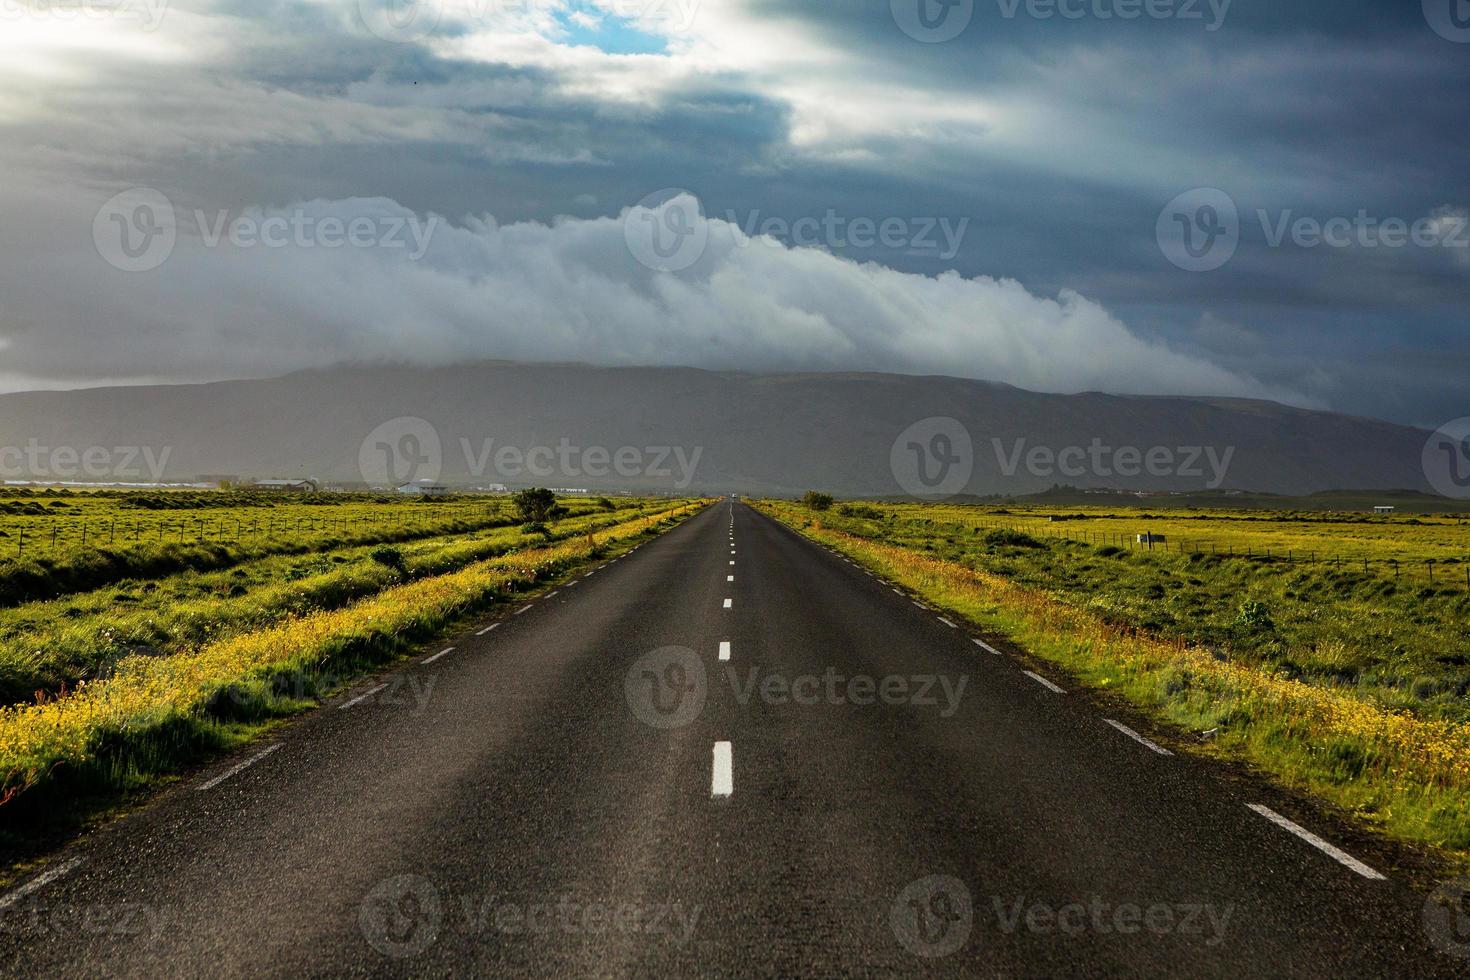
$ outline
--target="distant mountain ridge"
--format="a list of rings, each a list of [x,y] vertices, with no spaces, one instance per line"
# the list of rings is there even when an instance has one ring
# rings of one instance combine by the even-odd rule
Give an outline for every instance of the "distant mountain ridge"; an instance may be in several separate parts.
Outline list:
[[[461,485],[548,485],[568,487],[790,493],[816,488],[848,496],[1032,493],[1057,484],[1147,490],[1243,489],[1297,495],[1332,489],[1429,489],[1420,461],[1428,432],[1385,422],[1243,399],[1037,393],[986,381],[869,373],[785,374],[484,362],[454,367],[356,366],[298,372],[278,378],[197,384],[0,394],[0,472],[5,479],[188,480],[211,474],[386,485],[407,479]]]

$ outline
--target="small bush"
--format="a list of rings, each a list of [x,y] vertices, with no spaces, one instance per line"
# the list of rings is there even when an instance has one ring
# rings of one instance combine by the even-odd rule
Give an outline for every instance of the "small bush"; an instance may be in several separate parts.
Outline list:
[[[405,557],[399,549],[392,547],[383,547],[374,550],[371,554],[371,558],[376,562],[394,571],[401,576],[406,575],[407,569]]]
[[[1038,549],[1046,547],[1042,542],[1022,532],[1009,529],[996,529],[987,533],[983,539],[985,544],[992,547],[1014,547]]]
[[[811,510],[818,511],[827,511],[833,506],[834,499],[831,495],[814,491],[809,491],[802,497],[802,503]]]

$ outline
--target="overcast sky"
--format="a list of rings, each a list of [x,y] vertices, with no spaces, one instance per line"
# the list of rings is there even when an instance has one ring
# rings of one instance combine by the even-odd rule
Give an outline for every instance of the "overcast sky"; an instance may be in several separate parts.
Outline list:
[[[881,370],[973,376],[1041,390],[1246,395],[1433,426],[1470,411],[1470,23],[1461,0],[1284,3],[1272,0],[245,0],[0,0],[0,390],[265,375],[347,361],[503,358],[770,370]]]

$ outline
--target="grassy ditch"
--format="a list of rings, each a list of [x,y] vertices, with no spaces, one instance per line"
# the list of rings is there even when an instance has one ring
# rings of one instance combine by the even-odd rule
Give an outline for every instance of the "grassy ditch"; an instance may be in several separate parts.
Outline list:
[[[1409,711],[1388,709],[1356,688],[1317,684],[1232,657],[1228,650],[1191,645],[1179,636],[1168,638],[1107,616],[1059,590],[1044,590],[983,568],[829,526],[831,518],[788,503],[766,501],[758,506],[812,539],[834,547],[930,601],[1011,640],[1035,656],[1064,666],[1084,685],[1116,693],[1187,731],[1214,733],[1210,742],[1184,738],[1191,750],[1244,758],[1288,785],[1315,794],[1350,811],[1370,825],[1394,837],[1447,849],[1463,862],[1470,852],[1470,727],[1453,719],[1420,717]],[[1034,550],[1035,542],[1012,541],[1007,547]]]

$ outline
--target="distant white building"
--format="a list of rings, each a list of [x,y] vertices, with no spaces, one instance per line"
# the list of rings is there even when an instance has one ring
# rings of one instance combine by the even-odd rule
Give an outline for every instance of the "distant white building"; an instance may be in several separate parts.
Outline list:
[[[269,479],[267,480],[258,480],[250,485],[250,489],[281,492],[318,492],[319,486],[315,481],[308,479]]]
[[[430,496],[444,496],[450,492],[448,487],[428,480],[421,480],[400,485],[395,488],[398,493],[407,495]]]
[[[1396,508],[1392,505],[1378,505],[1374,507],[1374,512],[1377,514],[1390,514],[1395,512]]]

